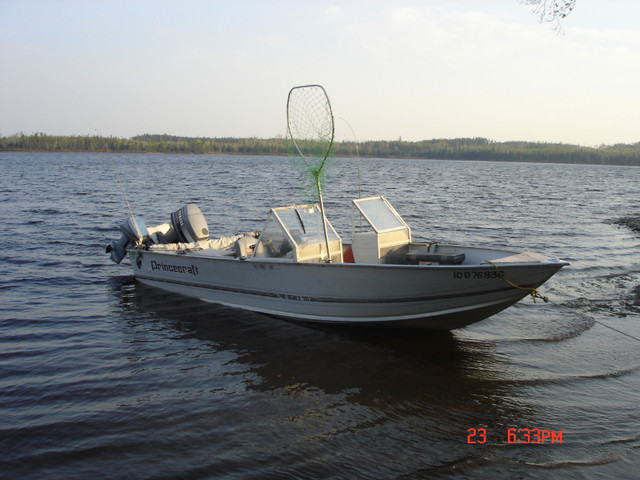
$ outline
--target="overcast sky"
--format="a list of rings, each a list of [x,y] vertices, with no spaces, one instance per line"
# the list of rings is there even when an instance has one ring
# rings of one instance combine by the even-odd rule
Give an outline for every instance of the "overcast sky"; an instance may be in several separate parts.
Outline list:
[[[126,137],[147,133],[216,137],[272,137],[285,134],[286,97],[291,86],[318,82],[327,89],[334,109],[338,140],[353,138],[344,118],[360,140],[417,140],[437,138],[484,137],[497,141],[518,140],[560,142],[588,145],[640,142],[640,0],[577,0],[575,10],[563,21],[564,35],[558,35],[551,24],[539,22],[532,9],[516,0],[328,1],[319,0],[127,1],[0,0],[0,136],[39,132],[64,135],[96,135]]]

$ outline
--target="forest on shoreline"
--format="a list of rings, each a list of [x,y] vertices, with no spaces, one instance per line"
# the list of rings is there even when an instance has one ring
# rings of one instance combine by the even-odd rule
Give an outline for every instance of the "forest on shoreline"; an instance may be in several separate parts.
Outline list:
[[[399,158],[461,160],[592,164],[640,166],[640,142],[633,144],[602,145],[598,147],[588,147],[558,143],[532,142],[497,142],[482,138],[459,138],[455,139],[437,139],[412,142],[400,140],[390,141],[336,142],[332,151],[333,156],[359,156],[365,158]],[[268,139],[256,138],[224,138],[182,137],[167,135],[141,135],[130,138],[91,136],[57,136],[38,133],[30,135],[21,134],[0,138],[0,151],[90,152],[123,153],[168,153],[266,155],[288,155],[293,153],[291,142],[283,136]]]

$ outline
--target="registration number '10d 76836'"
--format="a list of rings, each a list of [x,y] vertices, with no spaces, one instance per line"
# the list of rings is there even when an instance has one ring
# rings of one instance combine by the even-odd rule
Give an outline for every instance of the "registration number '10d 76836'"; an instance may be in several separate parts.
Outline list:
[[[500,270],[494,270],[472,271],[453,271],[452,274],[454,279],[488,279],[504,278],[504,272]]]

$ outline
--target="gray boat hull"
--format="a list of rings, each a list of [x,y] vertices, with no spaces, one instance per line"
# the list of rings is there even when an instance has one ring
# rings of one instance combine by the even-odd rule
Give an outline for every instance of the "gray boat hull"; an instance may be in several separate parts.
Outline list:
[[[515,253],[502,250],[444,246],[439,249],[448,253],[464,252],[472,262],[459,265],[400,265],[337,263],[296,263],[265,259],[243,259],[202,251],[182,254],[131,249],[129,253],[135,277],[144,284],[202,300],[299,321],[361,325],[393,326],[445,330],[460,328],[488,317],[516,303],[569,263],[553,259],[524,263],[483,263],[474,259],[490,260]]]

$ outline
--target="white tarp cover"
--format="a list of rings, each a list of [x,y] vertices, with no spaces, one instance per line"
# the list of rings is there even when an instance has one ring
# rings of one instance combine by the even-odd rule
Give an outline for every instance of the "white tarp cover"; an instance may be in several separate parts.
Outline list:
[[[182,250],[198,250],[200,249],[205,250],[209,249],[226,250],[232,250],[236,241],[245,235],[235,235],[233,236],[221,237],[217,239],[211,239],[199,242],[183,243],[157,244],[151,245],[149,249],[153,251],[166,251],[168,252]]]

